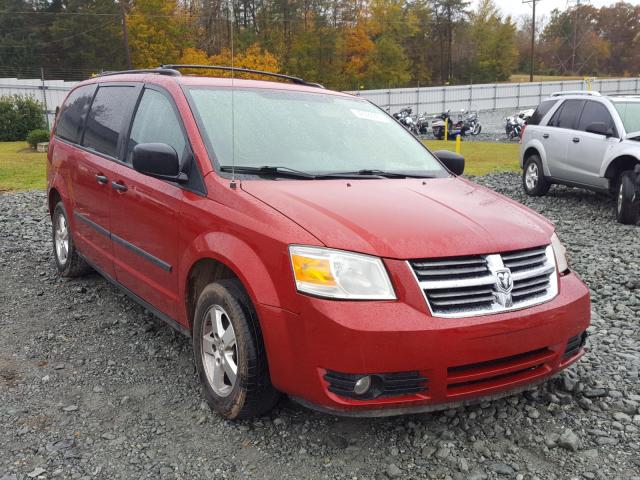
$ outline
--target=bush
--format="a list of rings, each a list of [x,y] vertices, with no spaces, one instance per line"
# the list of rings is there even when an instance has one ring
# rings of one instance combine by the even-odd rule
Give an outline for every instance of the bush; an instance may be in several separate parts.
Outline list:
[[[34,130],[46,128],[45,113],[41,104],[31,96],[24,96],[14,95],[0,97],[0,141],[15,141],[26,140],[28,133]]]
[[[33,148],[35,149],[38,143],[44,142],[48,142],[50,137],[50,132],[45,129],[37,129],[29,132],[26,138],[27,143]]]

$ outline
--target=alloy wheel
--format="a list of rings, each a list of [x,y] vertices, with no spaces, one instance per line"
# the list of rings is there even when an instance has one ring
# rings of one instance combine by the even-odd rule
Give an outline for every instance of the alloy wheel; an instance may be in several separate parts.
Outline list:
[[[528,190],[533,190],[536,186],[538,182],[538,178],[539,172],[538,167],[533,161],[528,166],[526,171],[525,178],[525,182]]]
[[[228,315],[221,305],[212,305],[205,315],[201,334],[202,350],[201,348],[202,361],[208,381],[215,393],[222,397],[228,396],[232,391],[237,381],[238,365],[238,354],[235,331]]]
[[[61,265],[65,265],[66,264],[69,252],[69,233],[66,218],[62,215],[58,215],[55,228],[54,239],[56,254]]]

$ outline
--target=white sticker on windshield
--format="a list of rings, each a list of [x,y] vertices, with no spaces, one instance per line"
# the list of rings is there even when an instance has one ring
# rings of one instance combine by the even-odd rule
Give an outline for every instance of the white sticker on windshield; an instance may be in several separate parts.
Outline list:
[[[350,109],[353,114],[357,117],[362,119],[380,122],[387,123],[391,120],[387,116],[382,113],[367,111],[354,109]]]

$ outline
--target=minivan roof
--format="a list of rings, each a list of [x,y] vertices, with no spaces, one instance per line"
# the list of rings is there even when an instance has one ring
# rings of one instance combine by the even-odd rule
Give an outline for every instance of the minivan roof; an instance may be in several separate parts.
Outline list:
[[[352,94],[325,89],[319,86],[307,85],[303,85],[278,81],[259,80],[239,78],[205,76],[195,75],[161,75],[151,71],[143,71],[139,72],[133,72],[111,73],[108,75],[94,77],[81,83],[96,83],[127,82],[144,82],[162,84],[174,83],[191,87],[213,87],[251,89],[271,89],[315,93],[321,93],[352,98]]]

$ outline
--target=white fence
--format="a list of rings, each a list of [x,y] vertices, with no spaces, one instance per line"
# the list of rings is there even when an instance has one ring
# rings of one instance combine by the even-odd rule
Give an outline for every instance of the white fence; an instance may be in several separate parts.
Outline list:
[[[381,107],[387,109],[393,113],[405,106],[414,106],[414,113],[439,113],[448,109],[455,110],[469,109],[484,111],[535,106],[544,98],[554,92],[586,89],[586,81],[572,81],[490,84],[438,87],[410,88],[402,88],[382,90],[364,90],[351,93],[364,97]],[[49,124],[53,122],[56,107],[61,105],[67,93],[77,82],[69,82],[58,80],[0,78],[0,96],[17,94],[32,96],[46,106]],[[640,94],[640,78],[625,78],[621,79],[592,80],[592,89],[605,94]]]
[[[54,118],[56,107],[61,105],[68,92],[77,82],[68,82],[60,80],[21,79],[11,78],[0,78],[0,96],[11,95],[31,96],[40,102],[46,108],[48,124],[52,125]]]
[[[368,99],[380,107],[388,110],[393,113],[406,106],[413,106],[413,113],[439,113],[449,109],[453,111],[465,109],[482,111],[536,106],[547,96],[554,92],[588,89],[585,81],[571,81],[520,83],[486,84],[441,87],[403,88],[380,90],[368,90],[349,92]],[[620,79],[592,80],[592,89],[603,94],[640,94],[640,78],[624,78]]]

